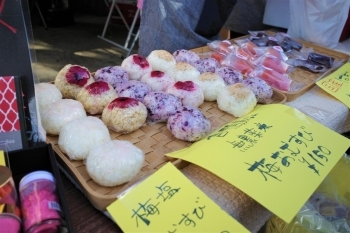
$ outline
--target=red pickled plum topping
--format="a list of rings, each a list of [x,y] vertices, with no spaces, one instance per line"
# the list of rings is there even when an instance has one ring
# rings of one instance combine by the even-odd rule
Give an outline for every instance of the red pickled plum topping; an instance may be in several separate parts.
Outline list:
[[[108,109],[121,108],[123,109],[134,106],[138,106],[139,105],[139,101],[137,99],[126,97],[119,97],[115,99],[108,105]]]
[[[99,95],[103,93],[104,92],[108,91],[110,89],[107,82],[101,81],[98,81],[94,82],[85,87],[86,90],[92,95]]]
[[[195,87],[193,82],[192,81],[188,81],[182,82],[183,81],[179,81],[175,83],[175,87],[178,89],[186,90],[187,91],[191,91],[195,90]]]
[[[151,77],[154,78],[160,78],[164,76],[164,72],[160,71],[152,71],[151,73]]]
[[[149,67],[149,64],[147,60],[143,57],[139,55],[133,55],[133,62],[134,60],[135,64],[138,64],[141,68],[145,68]]]
[[[86,69],[79,66],[73,66],[69,68],[66,74],[66,81],[71,84],[75,84],[82,87],[83,86],[85,85],[90,77],[89,71]]]

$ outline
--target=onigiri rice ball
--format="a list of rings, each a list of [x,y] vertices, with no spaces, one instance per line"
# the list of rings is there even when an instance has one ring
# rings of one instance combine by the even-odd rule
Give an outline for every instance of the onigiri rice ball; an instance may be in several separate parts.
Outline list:
[[[79,101],[70,99],[60,99],[53,103],[49,106],[43,109],[42,110],[40,115],[41,117],[41,122],[43,127],[48,134],[55,135],[59,135],[61,130],[63,126],[74,120],[82,117],[86,117],[86,113],[84,107]]]
[[[192,142],[197,141],[204,137],[211,129],[211,125],[210,120],[206,118],[202,112],[197,108],[189,106],[184,106],[180,109],[174,114],[170,116],[167,122],[167,127],[172,134],[177,138],[181,140],[188,141]]]
[[[143,151],[128,141],[116,140],[112,140],[100,144],[95,146],[91,148],[85,161],[86,168],[88,173],[95,182],[102,186],[108,186],[106,187],[116,186],[122,184],[131,180],[138,174],[141,169],[145,159]]]
[[[273,91],[271,87],[271,86],[268,85],[266,81],[257,77],[248,77],[247,79],[243,80],[243,82],[242,83],[246,85],[255,95],[259,103],[264,103],[264,104],[268,103],[272,101],[271,98],[273,95]]]
[[[165,72],[171,69],[175,66],[176,62],[175,58],[172,55],[172,54],[165,50],[153,50],[146,58],[152,68],[152,70],[157,70]]]
[[[90,116],[85,117],[74,120],[62,127],[59,138],[58,143],[60,150],[68,156],[72,160],[81,160],[85,159],[89,152],[94,146],[104,142],[110,141],[111,139],[108,129],[101,119],[96,117]]]
[[[168,74],[164,72],[160,71],[151,71],[151,72],[141,77],[141,81],[145,83],[150,86],[152,91],[164,91],[171,85],[175,82],[173,78]]]
[[[35,95],[37,100],[38,106],[39,111],[50,105],[56,101],[62,99],[62,95],[60,91],[54,84],[48,83],[38,83],[36,84],[35,85]]]
[[[237,83],[225,87],[218,95],[217,100],[218,107],[223,111],[227,112],[231,114],[236,117],[240,117],[245,115],[252,111],[257,104],[257,100],[253,92],[242,83]]]
[[[204,100],[207,101],[215,101],[217,98],[218,93],[226,86],[224,81],[218,74],[209,72],[205,72],[200,75],[199,80],[199,81],[195,82],[202,88],[204,95]]]
[[[190,64],[186,62],[177,62],[175,66],[171,69],[166,72],[176,81],[197,81],[199,78],[200,73],[195,67]]]
[[[81,88],[93,82],[94,82],[94,80],[90,72],[86,67],[78,65],[67,64],[61,69],[55,78],[54,83],[57,88],[61,91],[63,98],[68,98],[75,99],[78,92]]]

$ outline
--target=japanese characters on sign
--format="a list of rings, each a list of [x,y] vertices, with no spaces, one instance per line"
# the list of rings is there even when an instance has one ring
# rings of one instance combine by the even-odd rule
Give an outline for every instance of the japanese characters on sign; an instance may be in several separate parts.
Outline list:
[[[337,70],[325,78],[318,81],[318,82],[315,83],[324,90],[335,97],[341,101],[350,108],[350,62],[346,63]]]
[[[170,233],[191,232],[215,232],[219,233],[248,232],[245,228],[232,218],[203,193],[169,162],[155,173],[118,200],[106,208],[124,232],[166,232]]]
[[[198,165],[212,172],[241,190],[259,202],[272,212],[287,222],[291,220],[344,153],[350,147],[350,140],[334,132],[295,109],[285,105],[276,104],[270,105],[258,106],[253,112],[246,116],[235,120],[225,125],[200,141],[185,149],[168,154],[168,156],[182,159]]]

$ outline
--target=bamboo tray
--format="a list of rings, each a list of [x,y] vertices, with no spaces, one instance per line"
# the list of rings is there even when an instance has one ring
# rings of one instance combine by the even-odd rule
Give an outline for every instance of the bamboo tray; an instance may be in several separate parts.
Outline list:
[[[191,143],[174,138],[167,128],[165,123],[159,123],[151,126],[149,125],[144,126],[133,132],[128,134],[121,134],[111,131],[110,132],[112,140],[118,139],[130,141],[144,152],[145,156],[145,162],[139,174],[131,181],[122,185],[111,187],[104,187],[99,185],[93,181],[87,172],[83,161],[76,161],[70,160],[68,156],[61,151],[58,145],[58,136],[53,136],[47,135],[47,142],[52,144],[52,146],[57,155],[57,160],[60,165],[76,183],[95,208],[99,210],[104,211],[108,205],[117,199],[118,195],[139,181],[156,171],[167,162],[171,162],[180,169],[186,165],[186,162],[173,159],[166,157],[165,154],[188,147]],[[205,102],[200,107],[201,111],[211,122],[211,131],[213,131],[226,123],[231,122],[235,117],[218,109],[216,102]],[[272,99],[272,103],[285,103],[286,96],[278,92],[274,92]]]
[[[298,89],[297,91],[293,92],[282,91],[275,88],[272,88],[276,91],[284,94],[287,98],[287,103],[294,100],[312,88],[318,80],[328,75],[333,72],[336,68],[331,68],[323,73],[314,73],[298,67],[296,67],[289,75],[292,80],[302,84],[302,88]],[[349,60],[350,56],[347,54],[333,50],[314,44],[302,40],[298,40],[307,48],[313,48],[314,52],[333,57],[337,60],[343,61],[343,64]],[[190,50],[199,54],[203,54],[212,50],[207,46],[197,48]],[[247,38],[249,36],[244,36],[234,39],[230,39],[231,43],[235,43],[235,40]],[[269,35],[274,35],[275,33],[271,31],[266,31]]]

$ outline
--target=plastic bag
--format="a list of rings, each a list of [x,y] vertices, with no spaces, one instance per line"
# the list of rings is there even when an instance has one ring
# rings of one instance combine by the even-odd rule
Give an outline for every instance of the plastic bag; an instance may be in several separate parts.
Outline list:
[[[325,1],[313,0],[294,0],[290,2],[290,22],[287,34],[294,38],[299,38],[323,46],[331,48],[335,48],[339,41],[343,29],[347,19],[350,5],[350,0],[329,0]]]
[[[301,209],[294,219],[290,224],[287,224],[277,217],[275,216],[269,219],[265,233],[317,233],[322,232],[327,233],[350,232],[350,182],[348,178],[350,174],[350,158],[345,154],[338,162],[328,175]]]

